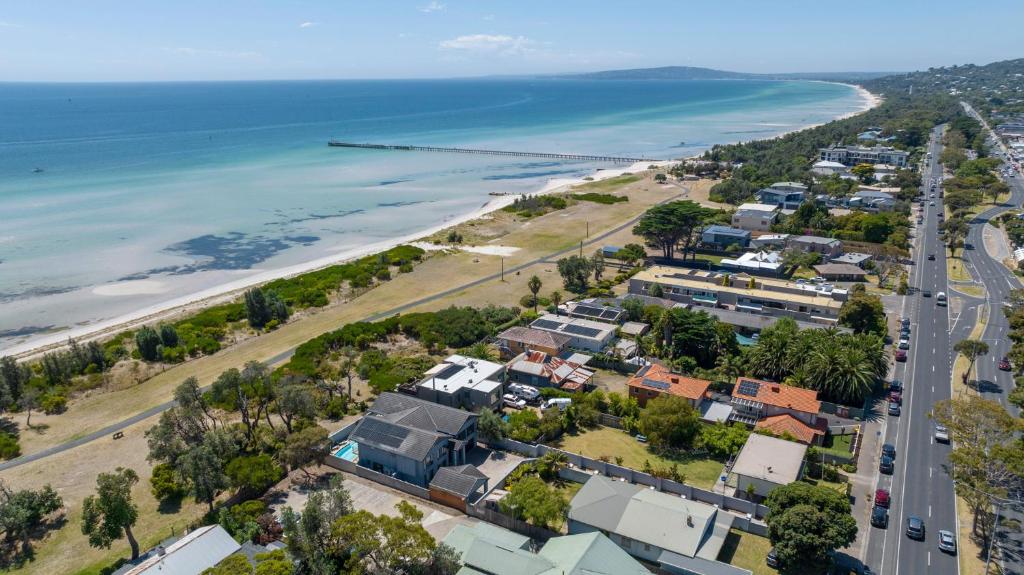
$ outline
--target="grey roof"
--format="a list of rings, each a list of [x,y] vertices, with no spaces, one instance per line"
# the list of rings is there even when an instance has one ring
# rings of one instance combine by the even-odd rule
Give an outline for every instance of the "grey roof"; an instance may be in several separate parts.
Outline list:
[[[421,430],[450,435],[457,435],[469,420],[476,418],[476,414],[462,410],[440,405],[413,397],[391,392],[385,392],[373,403],[368,412],[370,414],[386,415],[388,420],[400,425],[409,426]]]
[[[859,264],[869,260],[873,257],[869,254],[853,252],[835,257],[831,259],[831,263],[838,263]]]
[[[166,548],[164,553],[152,555],[125,572],[128,575],[194,575],[216,565],[225,558],[242,548],[219,524],[197,528]]]
[[[571,342],[571,338],[563,334],[521,326],[513,326],[498,334],[497,339],[506,340],[531,345],[544,346],[554,349],[558,349],[566,346]]]
[[[440,489],[467,498],[475,492],[482,483],[489,478],[478,470],[474,465],[467,465],[444,467],[439,469],[430,483],[430,487]]]
[[[761,210],[747,209],[739,209],[734,212],[734,217],[738,216],[741,217],[766,217],[774,218],[777,214],[777,212],[770,212]]]
[[[417,460],[423,460],[438,443],[448,441],[448,436],[395,423],[377,415],[369,414],[360,420],[350,435],[350,439],[362,444]]]
[[[701,575],[751,575],[751,571],[724,563],[718,561],[710,560],[698,557],[686,557],[666,550],[662,552],[658,558],[658,563],[664,566],[669,566],[684,570],[689,573],[693,573]]]
[[[804,444],[755,433],[751,433],[737,457],[732,469],[732,473],[746,477],[757,478],[778,485],[786,485],[799,479],[807,448]]]
[[[834,245],[841,242],[837,239],[833,238],[826,238],[817,236],[801,235],[802,236],[792,237],[790,241],[806,243],[829,245]]]
[[[728,235],[740,237],[746,237],[750,236],[750,231],[740,229],[736,228],[718,225],[713,225],[705,228],[704,233],[720,235]],[[765,213],[763,212],[755,212],[758,213]]]
[[[866,276],[867,272],[855,265],[847,263],[829,263],[812,266],[816,272],[825,277],[832,276]]]

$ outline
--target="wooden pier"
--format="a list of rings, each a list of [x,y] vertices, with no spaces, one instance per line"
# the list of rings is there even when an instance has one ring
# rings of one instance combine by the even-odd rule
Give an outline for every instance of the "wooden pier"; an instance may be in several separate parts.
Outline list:
[[[353,148],[392,151],[414,151],[473,154],[516,157],[540,158],[571,161],[579,161],[621,163],[652,162],[662,161],[654,159],[612,156],[526,152],[444,147],[358,143],[354,143],[331,140],[327,145],[332,147]]]

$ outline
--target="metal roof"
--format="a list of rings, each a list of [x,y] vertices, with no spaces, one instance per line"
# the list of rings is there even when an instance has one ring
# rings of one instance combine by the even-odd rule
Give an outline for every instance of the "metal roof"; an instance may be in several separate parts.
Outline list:
[[[381,394],[368,410],[370,414],[392,415],[401,414],[398,418],[393,420],[400,424],[411,425],[420,429],[451,435],[459,433],[468,421],[477,417],[476,414],[458,409],[447,407],[406,395],[390,392],[386,392]]]
[[[803,444],[756,433],[752,433],[739,454],[732,469],[732,473],[748,477],[760,479],[778,485],[786,485],[799,479],[807,446]]]
[[[125,575],[196,575],[211,567],[215,566],[227,557],[242,548],[220,525],[209,525],[194,530],[166,548],[162,554],[158,553],[125,572]]]
[[[440,489],[460,496],[465,499],[472,495],[482,485],[487,481],[488,477],[478,470],[474,465],[467,465],[444,467],[439,469],[430,483],[429,487]]]

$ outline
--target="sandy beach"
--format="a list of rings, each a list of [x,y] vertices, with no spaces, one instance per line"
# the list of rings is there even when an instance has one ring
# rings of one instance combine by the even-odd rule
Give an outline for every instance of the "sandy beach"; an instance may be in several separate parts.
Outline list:
[[[276,279],[292,277],[387,250],[397,245],[418,242],[450,227],[479,218],[509,205],[516,199],[516,195],[490,197],[483,205],[474,211],[446,219],[434,226],[402,236],[364,245],[299,264],[260,272],[235,281],[228,282],[181,297],[174,298],[113,318],[37,336],[5,349],[4,354],[25,359],[64,345],[70,339],[82,341],[105,337],[126,329],[133,329],[149,322],[170,320],[206,307],[232,300],[251,287]],[[574,178],[552,178],[534,194],[545,194],[565,192],[574,186],[615,177],[628,173],[646,171],[652,164],[661,167],[671,165],[674,161],[639,162],[626,167],[599,170],[587,176]],[[160,294],[166,290],[160,281],[148,279],[108,283],[91,288],[93,293],[113,297],[140,294]],[[841,119],[864,112],[880,104],[882,99],[857,85],[843,84],[855,89],[863,101],[862,108],[836,118]],[[485,247],[459,246],[463,250],[488,255],[502,255],[498,246]],[[812,124],[773,136],[779,137],[791,132],[812,128],[821,124]]]

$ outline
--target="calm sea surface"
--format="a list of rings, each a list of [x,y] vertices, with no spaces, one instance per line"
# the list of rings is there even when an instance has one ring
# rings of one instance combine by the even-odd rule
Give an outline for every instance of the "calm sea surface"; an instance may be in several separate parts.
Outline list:
[[[768,137],[856,110],[863,104],[851,87],[816,82],[699,81],[448,80],[142,84],[0,84],[0,350],[49,331],[97,322],[251,275],[316,259],[431,227],[484,205],[490,192],[530,192],[551,178],[580,176],[602,166],[597,164],[450,154],[379,152],[327,148],[327,140],[493,148],[511,150],[672,158],[693,154],[717,143]]]

